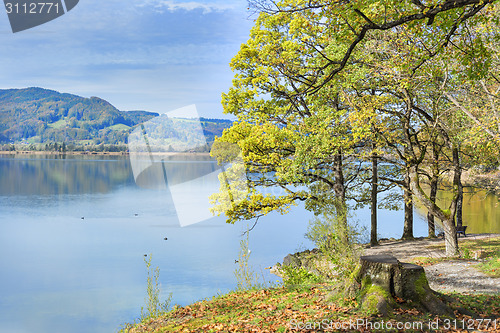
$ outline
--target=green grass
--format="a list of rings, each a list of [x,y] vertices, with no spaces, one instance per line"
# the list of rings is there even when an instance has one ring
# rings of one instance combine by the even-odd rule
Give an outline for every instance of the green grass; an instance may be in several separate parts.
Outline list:
[[[490,255],[495,254],[500,246],[500,237],[495,237],[479,239],[475,239],[471,237],[467,238],[459,238],[459,246],[462,252],[467,252],[483,250],[484,255]],[[444,250],[445,248],[444,243],[429,246],[429,248],[435,249],[439,249]],[[464,254],[467,255],[467,253]]]
[[[35,137],[31,137],[27,139],[27,142],[30,144],[36,144],[40,142],[41,137],[39,136],[33,136]]]
[[[66,118],[65,119],[61,119],[56,122],[46,125],[51,128],[58,129],[63,128],[68,125],[68,122]],[[110,126],[108,127],[112,130],[117,131],[129,130],[130,128],[131,127],[123,124],[115,124],[117,125]]]
[[[46,126],[57,129],[65,127],[68,124],[66,120],[64,119],[60,119],[59,121],[49,124]]]
[[[475,259],[476,255],[480,260],[480,257],[485,258],[490,256],[495,255],[500,247],[500,237],[496,237],[479,239],[475,239],[471,237],[469,238],[459,238],[459,246],[461,254],[464,259]],[[444,243],[437,244],[428,246],[428,248],[433,249],[444,250],[445,248]]]
[[[500,251],[497,252],[497,253],[484,262],[479,264],[479,267],[484,273],[493,277],[499,277],[500,279]]]
[[[215,297],[210,300],[204,300],[185,307],[177,307],[164,316],[138,324],[128,332],[139,332],[146,327],[155,332],[218,332],[233,331],[237,332],[264,331],[277,332],[286,330],[290,320],[299,316],[304,317],[330,318],[337,308],[321,300],[321,294],[317,288],[312,288],[305,292],[281,287],[268,289],[254,289],[242,291],[237,291]]]
[[[339,325],[353,321],[360,320],[375,322],[383,320],[394,323],[401,322],[421,322],[425,323],[436,320],[435,316],[409,308],[397,308],[386,318],[375,316],[370,317],[359,312],[352,306],[342,306],[328,300],[328,296],[331,291],[330,284],[319,284],[306,290],[291,289],[284,287],[257,290],[235,291],[206,300],[200,301],[184,307],[175,307],[169,312],[156,318],[149,318],[121,332],[125,333],[148,332],[267,332],[301,331],[292,329],[291,325],[292,321],[305,323],[310,322],[326,322],[330,325]],[[453,309],[466,309],[474,313],[474,318],[500,318],[500,295],[475,295],[453,294],[451,305]],[[469,319],[459,314],[456,320]],[[446,318],[441,318],[441,325]]]
[[[496,277],[500,277],[500,237],[494,238],[477,240],[471,239],[461,241],[460,246],[463,258],[471,260],[479,260],[477,266],[481,271],[490,276]]]
[[[468,260],[478,260],[477,268],[486,274],[493,277],[500,277],[500,237],[491,237],[493,238],[475,239],[471,238],[467,239],[461,238],[459,244],[462,258]],[[441,261],[448,260],[447,258],[432,258],[421,257],[417,258],[414,258],[413,263],[415,263],[424,266],[430,265]],[[440,244],[431,246],[430,248],[440,249],[444,250],[444,245]]]
[[[476,240],[470,239],[461,241],[460,244],[462,251],[466,252],[468,251],[472,256],[476,252],[481,251],[481,257],[489,257],[493,255],[498,255],[498,250],[500,247],[500,237],[496,238],[484,239]]]
[[[407,261],[409,262],[420,266],[426,267],[427,266],[433,265],[437,263],[441,262],[447,259],[448,258],[443,257],[439,258],[427,257],[413,257],[415,258],[410,258],[412,259]]]
[[[498,261],[500,254],[500,237],[492,237],[494,238],[480,239],[474,239],[472,238],[459,240],[459,246],[461,254],[461,258],[467,260],[478,260],[480,268],[481,267],[486,265],[492,269],[485,269],[484,272],[493,276],[498,276],[496,272],[500,269]],[[416,257],[409,260],[412,263],[423,266],[433,265],[440,262],[457,258],[435,257]],[[445,247],[442,243],[428,246],[429,249],[442,250],[444,251]]]
[[[129,126],[122,124],[118,124],[108,127],[112,130],[117,131],[122,131],[130,129],[130,126]]]
[[[500,319],[500,295],[482,295],[462,294],[458,294],[454,293],[448,295],[452,297],[456,300],[455,307],[461,307],[466,308],[474,313],[479,314],[484,314],[486,318],[490,318],[494,317]],[[497,324],[497,327],[500,328],[500,320]]]
[[[147,272],[147,285],[146,289],[145,306],[141,307],[141,312],[140,323],[146,323],[163,316],[167,314],[171,307],[170,305],[172,297],[172,293],[169,293],[165,301],[160,301],[161,290],[161,286],[159,282],[159,277],[160,271],[158,267],[151,268],[152,254],[150,254],[149,257],[145,256],[144,260]],[[135,324],[127,323],[123,325],[122,332],[129,332],[131,328],[133,328]]]

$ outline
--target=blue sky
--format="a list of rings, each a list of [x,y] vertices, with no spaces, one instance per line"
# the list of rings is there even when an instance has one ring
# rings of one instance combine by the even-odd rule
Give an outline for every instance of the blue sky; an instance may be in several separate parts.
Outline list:
[[[0,89],[19,88],[36,86],[88,97],[95,96],[105,99],[121,110],[145,110],[163,113],[191,104],[196,104],[199,114],[206,117],[224,117],[220,103],[221,93],[229,89],[233,75],[228,64],[248,37],[253,21],[249,16],[246,0],[231,0],[227,1],[209,0],[190,1],[174,0],[80,0],[79,4],[67,14],[38,27],[13,34],[5,11],[1,11],[0,26]]]

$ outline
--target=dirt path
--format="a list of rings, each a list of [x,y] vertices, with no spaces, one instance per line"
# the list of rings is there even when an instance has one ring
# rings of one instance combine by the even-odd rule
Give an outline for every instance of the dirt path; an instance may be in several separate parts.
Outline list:
[[[493,278],[486,275],[474,267],[477,261],[473,260],[469,261],[465,260],[451,260],[424,267],[431,288],[437,291],[446,292],[471,293],[479,293],[500,294],[500,278]],[[445,256],[444,250],[433,248],[433,245],[438,245],[443,243],[442,239],[423,239],[412,241],[400,241],[388,242],[376,247],[365,249],[365,255],[382,254],[388,254],[392,255],[402,262],[409,261],[411,258],[420,257],[441,258]],[[468,235],[467,239],[486,239],[500,236],[497,234],[491,234],[487,235]]]

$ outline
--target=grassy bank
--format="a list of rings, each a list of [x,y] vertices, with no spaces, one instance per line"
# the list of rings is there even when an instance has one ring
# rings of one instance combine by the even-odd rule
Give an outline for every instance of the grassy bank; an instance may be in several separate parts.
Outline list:
[[[243,332],[340,331],[362,332],[391,331],[370,329],[376,327],[384,322],[386,328],[391,326],[395,328],[399,325],[407,325],[405,331],[424,332],[429,331],[429,323],[439,323],[434,327],[441,327],[443,332],[462,331],[459,326],[463,319],[468,325],[485,331],[498,332],[500,328],[500,296],[474,295],[451,295],[457,300],[453,303],[456,310],[464,307],[475,314],[470,317],[461,314],[457,318],[457,329],[444,330],[450,318],[438,318],[414,309],[397,309],[388,317],[369,317],[357,312],[354,303],[350,306],[341,306],[329,301],[329,285],[318,285],[304,290],[290,289],[284,287],[269,289],[233,292],[195,303],[185,307],[176,307],[164,316],[149,319],[120,331],[129,333],[140,332]],[[468,321],[472,319],[486,319],[497,320],[496,327],[493,320],[488,330],[485,320],[481,328],[478,321]],[[411,324],[415,329],[408,329]]]
[[[338,332],[462,332],[476,330],[484,332],[500,332],[500,295],[447,294],[438,296],[455,311],[456,318],[434,316],[412,307],[412,303],[401,299],[397,299],[398,306],[387,316],[370,316],[359,311],[356,299],[339,299],[334,286],[339,282],[319,283],[311,284],[311,279],[309,275],[301,281],[297,279],[293,285],[288,284],[272,288],[240,290],[221,295],[183,307],[176,307],[161,316],[147,318],[133,325],[127,325],[120,331],[125,333],[148,332],[319,332],[327,331]],[[480,253],[478,268],[493,276],[498,276],[498,263],[500,263],[500,238],[485,240],[468,240],[461,243],[463,251],[470,256]],[[421,260],[424,265],[429,264],[422,256]]]

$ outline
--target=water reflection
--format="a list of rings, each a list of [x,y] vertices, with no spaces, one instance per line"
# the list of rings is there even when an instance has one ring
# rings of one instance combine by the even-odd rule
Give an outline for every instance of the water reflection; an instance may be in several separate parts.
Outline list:
[[[481,189],[466,188],[464,189],[463,212],[463,224],[467,226],[467,233],[500,233],[500,198],[497,196]],[[452,198],[452,192],[445,190],[439,190],[437,196],[438,204],[442,207],[448,207]],[[426,217],[427,210],[417,203],[417,209],[419,214]]]
[[[13,155],[0,158],[0,268],[0,321],[7,332],[76,332],[115,332],[120,323],[132,321],[140,315],[140,308],[144,301],[146,277],[142,254],[153,253],[153,265],[160,267],[160,281],[165,290],[174,292],[173,302],[182,305],[232,289],[237,285],[233,273],[243,226],[226,224],[223,217],[211,219],[182,229],[169,191],[140,188],[136,185],[126,156],[39,156]],[[310,247],[303,237],[310,216],[301,208],[291,215],[272,214],[262,219],[252,233],[252,264],[269,279],[273,278],[264,269],[291,252],[295,252],[300,244]],[[163,161],[164,166],[171,168],[172,182],[196,178],[211,171],[215,166],[208,156],[178,155]],[[191,202],[189,210],[197,214],[201,209],[186,198],[185,202]]]
[[[202,159],[196,159],[196,161],[186,161],[183,159],[177,159],[176,156],[167,156],[161,159],[163,160],[155,163],[149,163],[147,168],[143,169],[137,176],[136,183],[139,187],[149,189],[166,189],[170,186],[181,184],[206,175],[216,172],[220,169],[215,161],[209,158],[209,156],[202,156]],[[136,163],[141,160],[136,158]],[[147,159],[146,155],[143,159]],[[214,189],[217,190],[218,186]]]
[[[24,155],[0,155],[0,195],[53,195],[99,193],[110,193],[115,187],[133,183],[133,179],[130,164],[126,156],[83,156],[61,155],[32,155],[28,158]],[[98,161],[107,163],[95,163]]]
[[[0,321],[5,332],[115,332],[120,323],[131,321],[138,316],[144,299],[146,277],[142,254],[154,253],[153,264],[160,267],[162,285],[174,294],[174,302],[183,305],[236,287],[233,271],[243,224],[226,225],[223,218],[216,218],[181,229],[173,200],[168,191],[139,188],[135,183],[127,156],[100,156],[12,155],[0,157],[0,268]],[[300,207],[287,215],[271,214],[261,219],[251,234],[252,264],[258,269],[272,265],[292,251],[312,246],[303,238],[310,215]],[[478,190],[474,195],[468,193],[464,202],[464,219],[471,232],[500,232],[500,211],[498,198]],[[169,171],[169,183],[179,183],[211,173],[216,167],[208,156],[178,155],[166,158],[162,163]],[[380,211],[380,236],[401,236],[403,212]],[[369,210],[357,213],[360,222],[369,223]],[[425,235],[425,225],[419,222],[415,235]],[[441,192],[441,199],[445,201],[449,194]],[[192,212],[201,209],[191,204]]]

